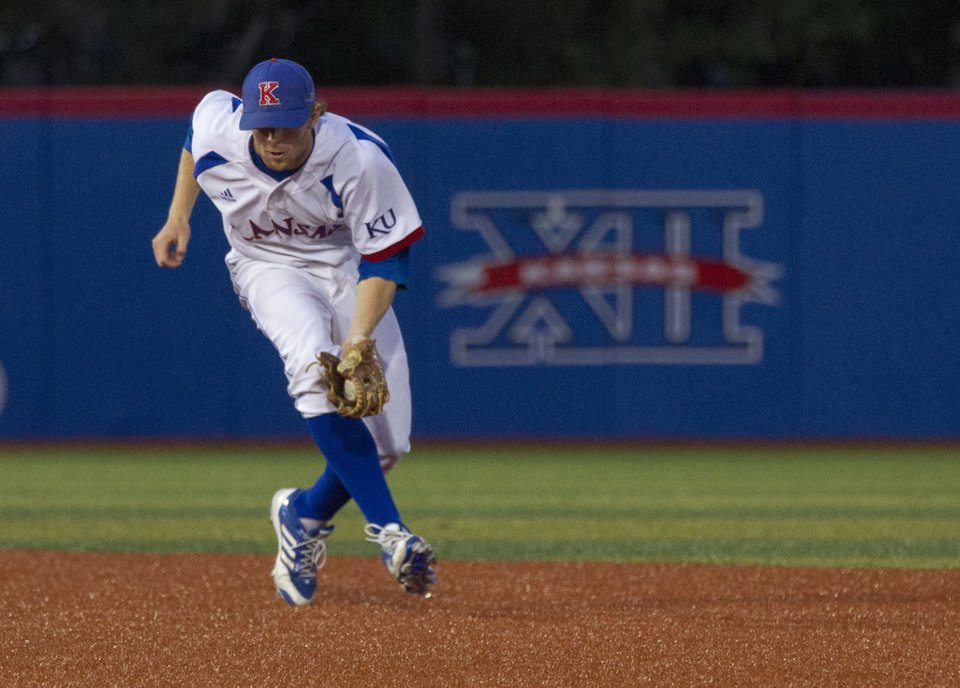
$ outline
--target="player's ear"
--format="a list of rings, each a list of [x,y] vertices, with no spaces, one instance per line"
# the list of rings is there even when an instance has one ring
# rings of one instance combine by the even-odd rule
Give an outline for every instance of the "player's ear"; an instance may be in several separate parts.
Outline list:
[[[313,111],[311,114],[311,120],[312,124],[316,124],[316,121],[326,112],[327,104],[324,100],[318,100],[313,107]]]

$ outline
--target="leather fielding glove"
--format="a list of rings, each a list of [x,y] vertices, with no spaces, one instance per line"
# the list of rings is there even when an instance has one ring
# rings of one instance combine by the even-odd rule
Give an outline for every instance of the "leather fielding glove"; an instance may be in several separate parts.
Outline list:
[[[381,413],[384,404],[389,401],[389,392],[382,363],[376,348],[375,340],[362,338],[352,343],[341,359],[327,352],[321,352],[313,365],[318,364],[322,367],[322,377],[327,389],[327,398],[335,407],[340,415],[361,418]]]

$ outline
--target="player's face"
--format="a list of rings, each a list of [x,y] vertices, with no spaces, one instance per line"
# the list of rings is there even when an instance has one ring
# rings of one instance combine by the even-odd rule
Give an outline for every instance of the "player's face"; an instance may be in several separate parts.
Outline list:
[[[252,130],[254,149],[268,167],[277,171],[293,170],[303,164],[312,150],[313,144],[313,128],[319,116],[319,112],[315,109],[308,121],[300,128],[261,128]]]

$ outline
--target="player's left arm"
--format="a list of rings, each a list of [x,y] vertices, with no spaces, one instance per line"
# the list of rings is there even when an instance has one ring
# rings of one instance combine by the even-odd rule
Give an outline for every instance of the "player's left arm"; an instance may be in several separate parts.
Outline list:
[[[355,245],[361,254],[356,310],[344,343],[344,351],[359,338],[370,338],[372,332],[391,306],[397,290],[406,287],[410,246],[424,236],[423,226],[414,202],[391,157],[371,145],[364,150],[365,159],[360,174],[345,185],[341,194],[347,223],[351,228]]]
[[[370,277],[359,282],[357,289],[356,309],[350,326],[344,339],[342,351],[347,351],[352,343],[359,339],[370,338],[374,330],[388,310],[392,304],[397,288],[397,283],[391,280],[380,277]]]

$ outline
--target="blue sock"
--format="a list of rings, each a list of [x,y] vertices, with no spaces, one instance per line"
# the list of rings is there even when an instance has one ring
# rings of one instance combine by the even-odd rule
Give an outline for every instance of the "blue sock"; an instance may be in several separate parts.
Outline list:
[[[302,517],[311,518],[323,521],[330,521],[333,517],[350,499],[350,495],[328,462],[326,469],[313,486],[301,492],[295,500],[294,505],[298,514]]]
[[[304,498],[304,515],[313,516],[327,520],[346,502],[345,495],[353,498],[368,522],[383,525],[390,523],[403,524],[382,470],[373,438],[362,420],[330,413],[305,420],[317,445],[327,461],[327,468]]]

